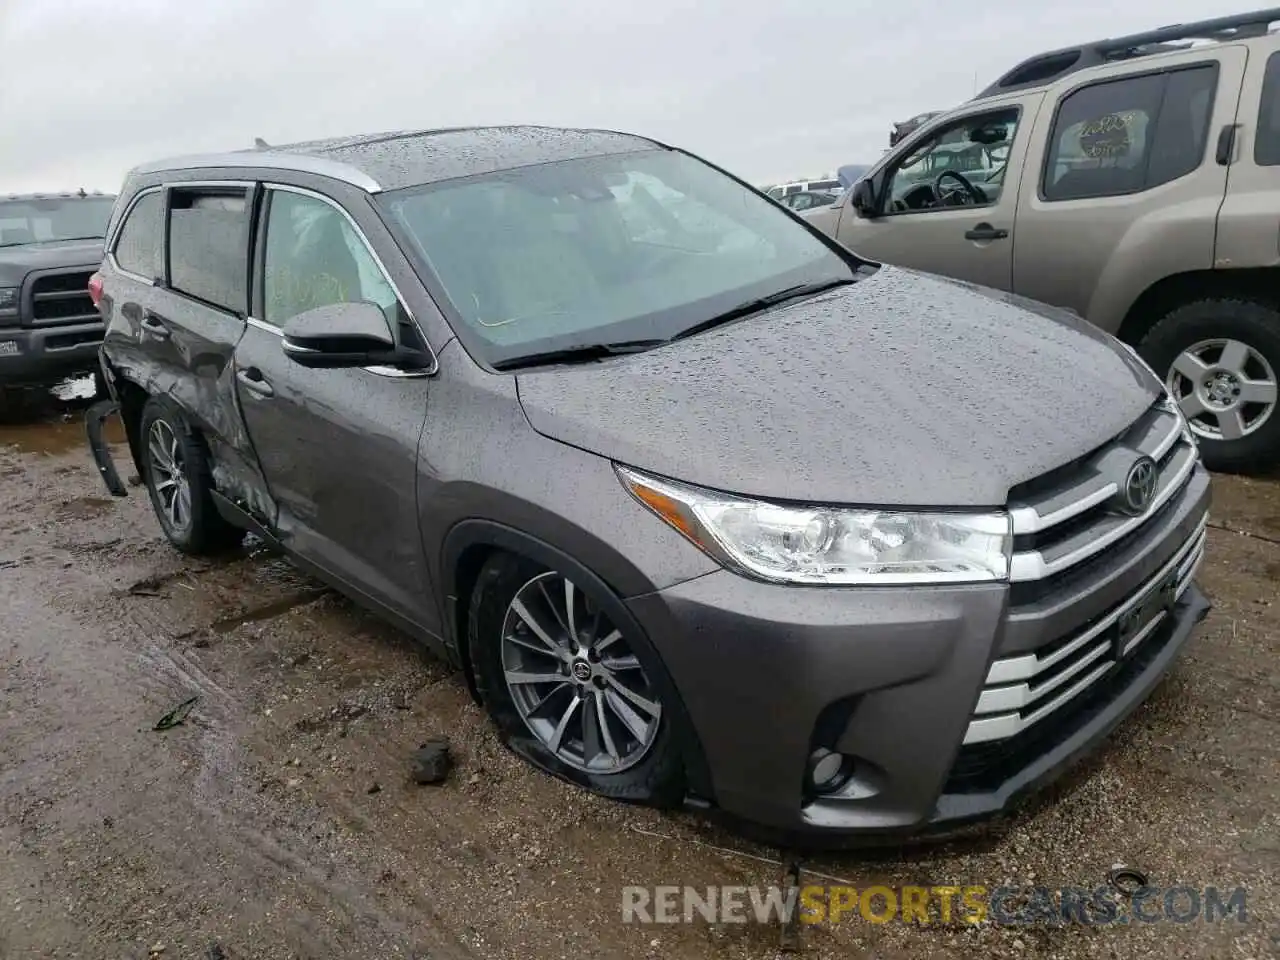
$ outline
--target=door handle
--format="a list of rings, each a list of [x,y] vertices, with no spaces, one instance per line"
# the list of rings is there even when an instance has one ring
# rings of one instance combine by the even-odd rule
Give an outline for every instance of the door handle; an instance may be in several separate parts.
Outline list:
[[[140,324],[142,330],[157,339],[164,340],[171,336],[171,332],[163,318],[149,311],[144,311]]]
[[[965,239],[977,241],[1003,239],[1007,238],[1009,234],[1008,229],[1000,229],[994,228],[990,223],[980,223],[964,233]]]
[[[1221,166],[1228,166],[1232,161],[1234,156],[1237,133],[1241,125],[1236,123],[1224,125],[1220,131],[1215,150],[1215,162]]]
[[[238,370],[236,374],[237,380],[250,392],[260,397],[266,398],[274,395],[274,390],[270,383],[262,376],[261,371],[254,367]]]

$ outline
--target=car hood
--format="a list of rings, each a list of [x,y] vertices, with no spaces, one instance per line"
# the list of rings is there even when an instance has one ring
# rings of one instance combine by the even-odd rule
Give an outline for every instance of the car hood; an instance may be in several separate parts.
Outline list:
[[[104,247],[103,240],[78,241],[56,241],[18,246],[0,247],[0,286],[17,286],[29,271],[72,266],[82,266],[95,269],[101,263]]]
[[[1070,313],[997,291],[897,268],[883,267],[863,281],[649,351],[596,364],[531,371],[517,375],[520,400],[534,429],[552,438],[649,472],[728,492],[764,498],[889,506],[996,506],[1006,503],[1009,488],[1087,453],[1125,430],[1159,395],[1160,386],[1146,368],[1113,339]]]

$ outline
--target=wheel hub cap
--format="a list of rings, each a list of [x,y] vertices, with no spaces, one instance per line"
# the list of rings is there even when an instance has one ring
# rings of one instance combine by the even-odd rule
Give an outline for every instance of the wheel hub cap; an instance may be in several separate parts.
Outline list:
[[[163,420],[155,420],[148,431],[148,454],[152,485],[162,519],[175,532],[185,532],[191,521],[191,493],[185,470],[181,444],[171,426]]]
[[[658,697],[626,638],[597,606],[570,581],[554,572],[533,577],[516,592],[505,614],[501,646],[502,668],[511,700],[530,732],[561,762],[582,772],[614,774],[635,765],[647,754],[660,729],[662,710]]]
[[[1260,351],[1241,341],[1228,339],[1215,339],[1196,342],[1178,355],[1169,371],[1166,384],[1171,394],[1176,398],[1194,433],[1205,438],[1230,441],[1240,439],[1257,431],[1270,419],[1277,405],[1277,379],[1272,365]]]

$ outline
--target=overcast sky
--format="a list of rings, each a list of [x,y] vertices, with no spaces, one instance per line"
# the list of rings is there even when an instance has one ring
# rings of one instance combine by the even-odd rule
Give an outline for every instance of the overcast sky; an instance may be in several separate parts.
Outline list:
[[[133,164],[175,153],[250,147],[256,135],[277,143],[348,133],[440,126],[514,122],[601,126],[647,134],[689,148],[756,182],[823,174],[844,163],[870,162],[882,154],[892,121],[956,104],[1020,59],[1048,48],[1249,9],[1249,0],[1083,0],[1053,5],[1014,0],[956,4],[937,0],[848,0],[825,4],[732,0],[289,0],[0,0],[0,192],[84,187],[114,190]]]

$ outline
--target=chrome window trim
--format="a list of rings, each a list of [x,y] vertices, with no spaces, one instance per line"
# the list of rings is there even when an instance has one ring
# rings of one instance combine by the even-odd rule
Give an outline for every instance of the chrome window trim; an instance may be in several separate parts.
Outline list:
[[[147,286],[155,286],[155,278],[146,278],[122,267],[117,260],[115,253],[123,227],[142,198],[153,193],[163,193],[165,185],[154,185],[140,190],[131,198],[125,210],[104,242],[104,259],[113,271],[129,279]]]
[[[270,191],[281,191],[310,198],[327,204],[343,216],[363,245],[384,279],[395,295],[400,307],[418,332],[430,357],[430,363],[424,370],[406,371],[391,367],[377,366],[358,368],[380,376],[395,378],[416,378],[435,375],[440,368],[437,355],[420,323],[407,305],[405,298],[365,233],[353,217],[339,202],[314,190],[271,181],[262,181],[263,188]],[[280,333],[279,329],[261,320],[250,318],[254,325]]]
[[[132,172],[139,175],[206,168],[217,169],[256,168],[313,174],[348,184],[372,194],[382,192],[382,185],[368,174],[349,164],[308,154],[273,151],[253,151],[236,153],[191,155],[160,160],[135,167]]]

